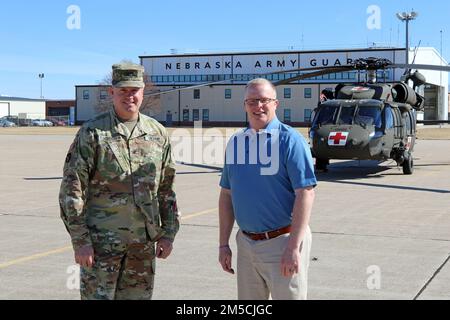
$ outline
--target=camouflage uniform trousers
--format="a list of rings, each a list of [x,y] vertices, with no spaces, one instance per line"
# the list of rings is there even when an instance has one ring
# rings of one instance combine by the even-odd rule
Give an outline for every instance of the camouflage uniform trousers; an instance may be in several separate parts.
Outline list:
[[[100,245],[94,243],[94,264],[91,268],[82,267],[80,274],[80,292],[82,300],[150,300],[152,297],[154,281],[155,267],[155,243],[147,242],[149,243],[115,244]]]

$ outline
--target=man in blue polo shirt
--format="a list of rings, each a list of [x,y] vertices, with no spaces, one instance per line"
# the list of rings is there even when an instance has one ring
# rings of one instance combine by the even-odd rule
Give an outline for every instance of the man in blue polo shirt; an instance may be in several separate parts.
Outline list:
[[[240,229],[236,235],[237,247],[237,271],[238,299],[264,300],[269,298],[289,300],[294,299],[307,299],[307,276],[311,243],[311,234],[309,223],[314,197],[314,188],[317,184],[310,150],[304,138],[295,130],[279,121],[275,112],[279,104],[273,84],[265,79],[254,79],[247,84],[244,103],[249,122],[249,127],[231,137],[226,150],[226,158],[220,183],[219,214],[220,233],[219,238],[219,262],[225,271],[234,274],[232,267],[232,252],[229,246],[229,240],[235,219]]]

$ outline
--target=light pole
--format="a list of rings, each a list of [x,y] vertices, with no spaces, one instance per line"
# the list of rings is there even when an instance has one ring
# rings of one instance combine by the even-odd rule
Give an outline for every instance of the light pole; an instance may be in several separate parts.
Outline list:
[[[43,83],[44,73],[41,73],[38,75],[40,79],[40,98],[43,99]]]
[[[413,11],[411,12],[406,12],[398,13],[396,14],[398,19],[406,22],[406,64],[409,64],[409,22],[410,20],[414,20],[418,15],[418,13]]]
[[[440,56],[441,54],[440,61],[440,65],[442,65],[443,55],[443,49],[442,44],[443,36],[443,32],[444,31],[440,30]],[[442,70],[440,73],[440,85],[442,88]]]

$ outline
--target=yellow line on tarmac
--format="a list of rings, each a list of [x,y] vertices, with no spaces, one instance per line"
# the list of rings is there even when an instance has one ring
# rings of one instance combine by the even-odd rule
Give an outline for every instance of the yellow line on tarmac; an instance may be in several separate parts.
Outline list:
[[[212,208],[214,209],[210,209],[206,210],[196,213],[185,216],[181,216],[181,220],[189,219],[195,217],[203,215],[214,212],[218,210],[218,208]]]
[[[0,265],[0,269],[8,267],[12,265],[13,265],[29,261],[34,260],[45,257],[51,255],[61,253],[67,251],[73,247],[71,246],[68,246],[61,248],[42,253],[37,254],[30,256],[17,259],[9,261],[5,263],[1,263]]]
[[[57,254],[65,252],[73,248],[71,247],[73,246],[67,246],[61,248],[41,253],[25,257],[20,258],[3,263],[0,263],[0,269],[1,269],[14,265],[34,260],[38,259],[55,254]],[[183,220],[207,214],[219,210],[216,208],[212,209],[206,210],[200,212],[194,213],[180,218]]]

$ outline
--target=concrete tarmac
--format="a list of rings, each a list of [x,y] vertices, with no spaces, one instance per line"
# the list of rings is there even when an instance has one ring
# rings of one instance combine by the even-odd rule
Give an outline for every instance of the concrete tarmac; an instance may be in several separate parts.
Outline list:
[[[450,140],[419,140],[414,154],[415,170],[413,175],[407,176],[392,162],[376,163],[369,161],[333,161],[328,173],[318,173],[319,184],[316,189],[316,197],[311,224],[313,238],[309,278],[309,299],[450,299]],[[0,142],[0,299],[80,299],[77,287],[77,272],[68,235],[59,217],[58,194],[63,163],[73,135],[2,135]],[[154,299],[195,300],[236,299],[236,277],[223,272],[218,262],[218,219],[217,204],[219,188],[220,171],[209,166],[178,165],[177,194],[183,215],[181,228],[176,240],[173,253],[166,261],[158,260]],[[230,244],[235,251],[235,242],[233,238]]]

